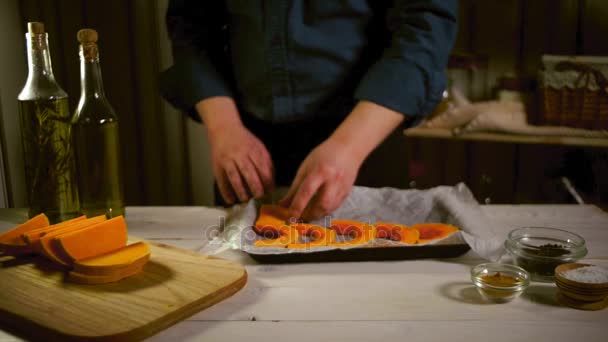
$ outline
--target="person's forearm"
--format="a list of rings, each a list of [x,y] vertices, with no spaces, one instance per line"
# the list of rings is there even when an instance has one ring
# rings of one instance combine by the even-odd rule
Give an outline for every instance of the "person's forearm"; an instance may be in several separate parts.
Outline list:
[[[239,115],[238,110],[234,101],[231,97],[221,96],[204,99],[197,103],[195,107],[201,119],[207,128],[208,132],[211,136],[216,133],[228,129],[242,126],[242,122]]]
[[[329,139],[345,145],[362,161],[405,119],[404,115],[369,101],[360,101],[353,110],[330,137]]]

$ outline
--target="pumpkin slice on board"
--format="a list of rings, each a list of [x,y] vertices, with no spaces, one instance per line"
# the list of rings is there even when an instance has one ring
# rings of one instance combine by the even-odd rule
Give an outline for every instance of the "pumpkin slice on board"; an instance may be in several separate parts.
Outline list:
[[[442,239],[460,230],[456,227],[451,225],[439,223],[424,223],[422,224],[416,224],[411,226],[411,228],[417,230],[419,234],[418,244],[421,244]]]
[[[78,222],[85,220],[86,216],[82,215],[82,216],[71,219],[52,225],[32,230],[22,233],[21,237],[24,242],[28,244],[32,244],[46,234],[51,232],[62,228],[72,224]]]
[[[334,230],[328,229],[324,227],[311,224],[300,223],[289,225],[296,229],[301,236],[308,236],[313,240],[305,243],[301,242],[293,243],[287,245],[287,248],[294,249],[303,249],[315,247],[320,247],[327,246],[331,243],[335,241],[335,237],[336,233]]]
[[[419,232],[416,230],[408,227],[404,225],[391,223],[387,222],[378,222],[375,224],[376,230],[376,237],[379,238],[388,239],[401,242],[408,244],[416,244],[418,240],[419,236]]]
[[[280,235],[279,228],[286,228],[289,217],[289,209],[278,205],[262,205],[260,209],[259,215],[253,227],[256,232],[261,235],[276,234],[275,237]]]
[[[69,272],[67,276],[68,281],[80,284],[86,284],[90,285],[111,283],[119,281],[125,278],[130,277],[139,273],[143,271],[144,265],[138,265],[134,264],[120,269],[114,272],[109,275],[91,275],[73,271]]]
[[[33,244],[34,251],[59,265],[66,267],[71,265],[70,259],[68,258],[57,249],[53,241],[55,237],[90,227],[105,221],[106,219],[105,215],[101,215],[95,217],[73,223],[62,228],[49,233],[35,241]],[[92,241],[88,243],[94,243]]]
[[[78,261],[105,254],[119,249],[126,246],[128,237],[127,234],[127,226],[123,216],[118,216],[111,219],[83,229],[56,236],[53,240],[58,250],[66,256],[71,262]]]
[[[277,230],[279,237],[275,238],[266,239],[258,240],[254,242],[254,246],[259,247],[266,247],[285,248],[287,245],[298,242],[300,236],[297,230],[288,226],[284,226]]]
[[[376,238],[376,230],[374,226],[364,222],[349,220],[332,220],[331,225],[331,229],[335,231],[338,234],[352,236],[351,240],[340,242],[335,241],[329,244],[330,246],[339,247],[353,246],[366,243]]]
[[[21,239],[21,234],[40,228],[49,226],[49,220],[45,214],[39,214],[28,220],[24,223],[19,225],[11,230],[0,235],[0,249],[4,254],[16,256],[31,253],[33,252],[32,248]]]
[[[137,242],[115,251],[87,259],[75,262],[73,266],[73,272],[94,276],[111,276],[127,267],[142,267],[146,264],[150,257],[150,248],[145,242]]]

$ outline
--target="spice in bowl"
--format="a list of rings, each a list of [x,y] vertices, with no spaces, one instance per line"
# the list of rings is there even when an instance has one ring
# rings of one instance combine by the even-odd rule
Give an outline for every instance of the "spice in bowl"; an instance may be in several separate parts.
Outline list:
[[[510,232],[505,243],[505,247],[512,257],[515,264],[527,270],[534,280],[552,282],[554,278],[554,271],[556,267],[562,264],[574,262],[584,257],[587,253],[584,239],[578,235],[564,230],[558,229],[538,227],[530,227],[517,229]]]
[[[608,306],[608,269],[594,265],[578,263],[569,263],[558,266],[555,270],[555,282],[559,290],[558,295],[558,299],[562,304],[579,309],[590,310],[600,310]]]
[[[529,284],[529,274],[523,269],[518,266],[495,263],[486,263],[474,267],[471,271],[471,278],[481,296],[487,301],[498,303],[508,302],[522,294]]]
[[[608,283],[608,270],[602,267],[591,265],[592,266],[578,267],[580,268],[571,269],[560,274],[563,277],[569,280],[582,283],[593,284]]]

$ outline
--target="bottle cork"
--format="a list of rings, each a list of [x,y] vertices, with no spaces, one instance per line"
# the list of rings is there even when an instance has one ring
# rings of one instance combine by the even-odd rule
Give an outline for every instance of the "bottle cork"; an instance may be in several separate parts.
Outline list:
[[[84,29],[79,30],[77,34],[77,39],[81,44],[96,43],[97,43],[98,39],[98,35],[97,31],[88,28],[84,28]]]
[[[28,33],[31,35],[40,34],[44,34],[45,32],[45,30],[44,23],[40,22],[29,22],[27,23]]]
[[[77,31],[77,39],[81,45],[81,52],[83,57],[87,60],[94,60],[99,57],[99,53],[97,45],[98,35],[97,31],[89,28],[85,28]]]

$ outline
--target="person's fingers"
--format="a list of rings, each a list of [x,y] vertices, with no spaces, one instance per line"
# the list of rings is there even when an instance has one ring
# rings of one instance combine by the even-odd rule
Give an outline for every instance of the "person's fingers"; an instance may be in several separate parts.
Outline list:
[[[248,159],[246,159],[238,165],[240,172],[244,179],[251,193],[255,198],[261,198],[264,194],[264,188],[261,181],[256,169],[252,162]]]
[[[337,207],[340,202],[340,187],[338,184],[330,182],[325,182],[304,211],[302,215],[303,219],[307,221],[318,219],[333,212]]]
[[[236,164],[234,162],[230,162],[225,166],[225,170],[227,177],[229,180],[233,190],[236,194],[240,202],[246,202],[249,198],[248,194],[242,181],[241,176]]]
[[[217,184],[220,191],[220,193],[226,204],[231,205],[235,202],[235,197],[232,191],[230,184],[224,171],[220,170],[221,171],[217,172],[216,179]]]
[[[280,205],[286,207],[290,207],[294,196],[298,190],[303,179],[306,173],[304,163],[299,168],[289,189],[282,199],[279,202]]]
[[[307,175],[298,188],[291,202],[290,209],[290,215],[297,218],[301,217],[302,213],[323,183],[324,178],[318,173],[315,173]]]
[[[274,187],[273,172],[273,167],[272,162],[268,154],[264,153],[257,157],[258,158],[254,158],[250,154],[249,159],[254,166],[260,179],[265,193],[271,193]]]

